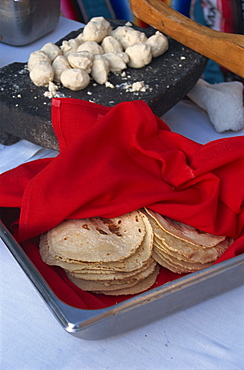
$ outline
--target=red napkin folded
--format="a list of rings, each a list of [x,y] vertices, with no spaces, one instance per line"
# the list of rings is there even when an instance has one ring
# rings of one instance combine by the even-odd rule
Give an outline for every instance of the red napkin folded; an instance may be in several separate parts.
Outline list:
[[[110,108],[74,99],[53,99],[52,119],[55,132],[59,141],[61,151],[58,157],[27,163],[0,176],[1,206],[20,207],[19,240],[25,240],[52,228],[64,219],[81,218],[95,216],[114,217],[145,206],[168,217],[191,225],[210,233],[235,237],[239,236],[244,226],[243,202],[244,198],[244,136],[219,140],[202,145],[170,131],[164,122],[152,113],[149,107],[142,101],[125,102]]]
[[[244,136],[222,139],[202,145],[171,131],[161,119],[154,115],[150,108],[142,101],[125,102],[111,108],[75,99],[59,98],[52,100],[52,122],[60,147],[60,153],[56,158],[44,159],[24,164],[0,176],[0,207],[18,207],[20,211],[17,239],[21,242],[36,236],[52,228],[65,219],[93,217],[91,216],[115,217],[142,207],[147,207],[166,216],[193,226],[203,231],[218,235],[224,235],[236,238],[240,236],[244,227]]]

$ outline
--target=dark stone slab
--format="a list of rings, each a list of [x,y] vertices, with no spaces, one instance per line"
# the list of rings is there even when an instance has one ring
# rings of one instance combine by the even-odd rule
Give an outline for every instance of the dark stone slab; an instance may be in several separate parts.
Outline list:
[[[16,143],[20,138],[11,134],[7,133],[8,132],[2,131],[0,129],[0,143],[6,145],[10,145]]]
[[[123,78],[118,74],[109,74],[109,81],[116,87],[112,89],[101,85],[94,86],[92,81],[86,89],[75,92],[62,87],[58,90],[63,96],[90,101],[107,106],[113,106],[121,102],[142,99],[148,104],[156,115],[161,116],[186,95],[192,88],[204,70],[207,60],[206,58],[170,38],[169,39],[169,50],[163,55],[154,59],[149,65],[141,69],[126,68],[125,72],[127,77]],[[8,133],[8,141],[11,141],[11,135],[22,138],[43,146],[57,150],[58,146],[51,122],[51,100],[43,95],[48,88],[35,86],[30,79],[25,63],[14,63],[0,69],[0,131]],[[149,88],[144,92],[127,92],[124,86],[141,80]],[[56,44],[60,45],[65,40],[76,37],[83,30],[79,29],[70,33]],[[149,36],[155,33],[154,28],[140,29]],[[124,25],[125,21],[111,21],[112,26]]]

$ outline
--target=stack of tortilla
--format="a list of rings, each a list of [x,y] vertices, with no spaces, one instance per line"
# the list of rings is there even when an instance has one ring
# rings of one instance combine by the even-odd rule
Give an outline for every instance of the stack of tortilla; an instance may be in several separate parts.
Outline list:
[[[153,240],[153,231],[150,223],[147,217],[140,211],[135,211],[122,216],[110,219],[98,217],[76,220],[66,220],[51,230],[41,236],[40,243],[40,253],[43,261],[50,265],[55,265],[63,268],[72,282],[83,290],[98,293],[113,295],[135,294],[149,289],[155,282],[159,271],[159,267],[156,261],[152,258]]]
[[[223,252],[228,248],[232,241],[230,238],[223,236],[217,236],[203,232],[183,223],[172,220],[148,209],[145,209],[146,213],[148,216],[154,232],[153,258],[162,266],[176,273],[187,273],[197,271],[212,265]]]

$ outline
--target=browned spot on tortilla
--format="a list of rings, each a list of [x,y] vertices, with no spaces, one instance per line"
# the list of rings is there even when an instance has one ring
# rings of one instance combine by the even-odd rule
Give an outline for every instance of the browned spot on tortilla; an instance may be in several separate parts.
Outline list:
[[[104,235],[108,235],[108,233],[107,233],[103,230],[97,227],[96,228],[96,229],[99,233]]]

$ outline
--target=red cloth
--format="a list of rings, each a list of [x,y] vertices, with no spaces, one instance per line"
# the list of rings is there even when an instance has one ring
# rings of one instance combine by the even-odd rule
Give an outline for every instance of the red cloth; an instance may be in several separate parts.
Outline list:
[[[244,214],[243,210],[244,198],[244,137],[238,137],[218,140],[204,145],[199,144],[171,131],[163,121],[153,114],[149,107],[142,101],[124,102],[110,109],[96,104],[73,99],[53,98],[52,111],[52,123],[61,147],[58,157],[27,163],[0,176],[0,207],[20,207],[20,215],[17,239],[21,242],[36,236],[52,228],[65,219],[82,218],[95,216],[114,217],[145,206],[164,215],[210,233],[230,236],[236,238],[241,235],[244,225]],[[229,253],[233,256],[240,251],[240,245],[236,253],[235,244]],[[168,281],[178,277],[171,273]],[[158,281],[166,281],[160,276]]]
[[[70,0],[61,0],[60,3],[60,7],[62,16],[64,16],[64,17],[72,20],[79,21],[79,19],[77,19],[77,16],[74,5],[72,3]]]

